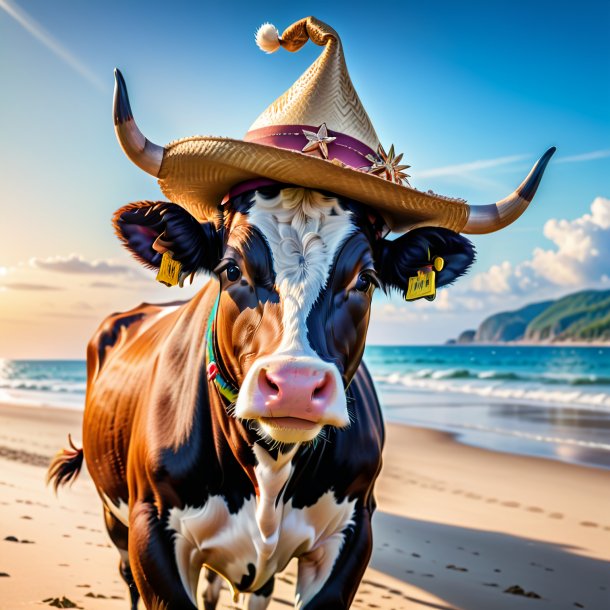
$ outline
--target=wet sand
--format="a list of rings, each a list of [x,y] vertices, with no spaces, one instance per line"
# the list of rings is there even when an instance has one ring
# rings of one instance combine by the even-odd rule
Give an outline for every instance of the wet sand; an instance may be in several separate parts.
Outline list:
[[[462,445],[447,433],[396,425],[389,425],[384,467],[377,489],[378,511],[374,519],[375,547],[373,558],[352,607],[358,609],[419,609],[508,610],[528,608],[605,610],[610,607],[610,471],[509,454]],[[65,443],[68,431],[80,437],[80,412],[67,410],[0,405],[0,609],[48,608],[55,598],[66,598],[85,609],[129,609],[128,594],[117,570],[118,557],[104,530],[99,501],[86,471],[72,487],[61,491],[58,498],[43,484],[48,459]],[[281,610],[292,606],[296,567],[292,564],[278,579],[270,610]],[[237,608],[226,592],[219,605],[220,609]]]

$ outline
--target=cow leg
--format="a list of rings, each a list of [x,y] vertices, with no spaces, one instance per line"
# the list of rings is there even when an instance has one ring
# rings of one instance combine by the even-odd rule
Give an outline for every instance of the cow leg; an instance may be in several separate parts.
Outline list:
[[[104,506],[104,518],[107,531],[111,540],[117,548],[120,554],[119,571],[122,577],[129,589],[131,604],[131,610],[137,610],[138,602],[140,596],[130,568],[128,553],[128,528],[122,523]]]
[[[372,549],[371,511],[367,508],[358,507],[354,515],[354,525],[342,534],[336,534],[330,537],[321,545],[309,553],[299,558],[297,586],[297,607],[302,610],[311,610],[323,608],[327,610],[345,610],[349,608],[356,593],[369,561]]]
[[[272,577],[265,585],[256,591],[249,595],[247,610],[266,610],[271,602],[274,585],[274,577]]]
[[[205,576],[206,580],[206,587],[203,596],[204,610],[215,610],[219,599],[223,584],[223,580],[218,574],[211,570],[206,568]]]
[[[150,503],[139,501],[134,504],[130,511],[129,538],[129,558],[132,572],[145,605],[148,610],[160,608],[167,610],[197,610],[196,605],[184,588],[176,562],[175,550],[171,534],[167,529],[166,525],[157,515],[156,507]]]

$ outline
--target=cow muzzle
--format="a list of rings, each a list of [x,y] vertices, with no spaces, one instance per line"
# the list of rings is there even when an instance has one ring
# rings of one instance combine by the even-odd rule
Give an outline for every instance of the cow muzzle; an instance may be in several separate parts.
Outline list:
[[[305,355],[274,355],[257,360],[248,372],[240,390],[235,409],[235,416],[242,419],[256,420],[267,435],[276,441],[288,443],[311,441],[318,435],[324,426],[346,427],[349,423],[345,391],[341,377],[336,367],[317,358]]]

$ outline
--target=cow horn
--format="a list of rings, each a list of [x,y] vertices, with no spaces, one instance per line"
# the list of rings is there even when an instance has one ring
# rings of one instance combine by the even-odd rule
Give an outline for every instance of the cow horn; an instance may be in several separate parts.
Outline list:
[[[116,134],[120,144],[128,158],[139,167],[148,173],[156,177],[158,176],[163,158],[164,148],[152,143],[141,133],[134,120],[130,105],[125,81],[120,71],[115,68],[115,83],[113,107],[113,116]]]
[[[469,206],[469,216],[465,226],[460,232],[470,234],[483,234],[498,231],[516,221],[527,208],[535,194],[545,169],[556,148],[551,146],[534,166],[520,186],[510,195],[497,203],[477,206]]]

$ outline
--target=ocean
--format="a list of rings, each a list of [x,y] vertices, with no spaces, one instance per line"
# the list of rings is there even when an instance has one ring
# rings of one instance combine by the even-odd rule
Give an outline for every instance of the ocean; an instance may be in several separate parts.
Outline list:
[[[499,451],[537,456],[610,469],[610,347],[497,346],[369,346],[364,358],[376,382],[386,420],[453,432],[463,442]],[[86,384],[86,366],[83,360],[0,360],[0,401],[29,405],[46,405],[76,409],[83,409]]]

